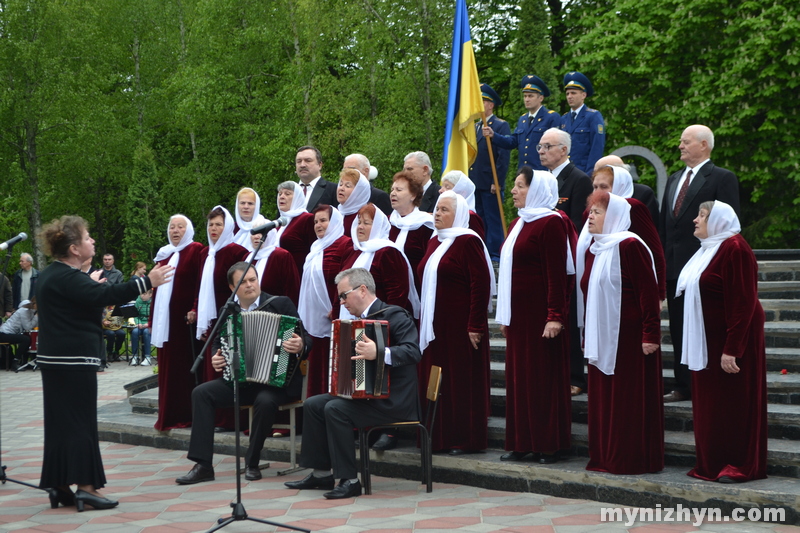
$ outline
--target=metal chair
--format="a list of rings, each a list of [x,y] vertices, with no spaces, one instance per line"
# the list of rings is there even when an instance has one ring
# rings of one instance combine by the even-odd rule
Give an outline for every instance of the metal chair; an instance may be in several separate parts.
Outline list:
[[[367,430],[359,427],[359,446],[361,463],[362,482],[366,495],[372,494],[371,485],[369,444],[369,437],[373,431],[383,429],[416,428],[420,434],[421,451],[422,483],[426,484],[428,493],[432,492],[432,460],[431,437],[439,398],[442,379],[442,368],[434,365],[431,369],[428,382],[426,397],[428,401],[424,423],[420,421],[409,421],[375,426]]]

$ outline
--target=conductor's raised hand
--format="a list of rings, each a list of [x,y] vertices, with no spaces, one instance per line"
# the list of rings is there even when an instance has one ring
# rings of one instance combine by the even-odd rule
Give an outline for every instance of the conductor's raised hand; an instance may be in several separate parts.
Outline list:
[[[356,342],[356,355],[350,358],[354,360],[362,359],[367,360],[375,360],[377,355],[377,347],[374,341],[365,336],[364,336],[362,341]]]
[[[211,360],[212,366],[215,371],[219,372],[223,370],[227,365],[226,358],[222,355],[221,350],[217,350],[217,352],[213,355]]]
[[[148,276],[153,287],[157,287],[172,280],[174,268],[167,264],[153,267]]]
[[[92,280],[97,282],[100,283],[104,283],[108,280],[105,278],[100,278],[100,277],[103,273],[103,272],[104,271],[101,269],[94,271],[90,274],[89,275]]]
[[[294,333],[291,338],[284,341],[283,342],[282,346],[288,353],[297,354],[301,353],[304,347],[304,343],[302,338],[298,334]]]

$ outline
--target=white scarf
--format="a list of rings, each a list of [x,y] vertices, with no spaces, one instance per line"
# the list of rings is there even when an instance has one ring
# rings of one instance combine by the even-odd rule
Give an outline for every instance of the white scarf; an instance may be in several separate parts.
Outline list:
[[[591,244],[593,235],[588,232],[588,219],[581,230],[576,247],[576,260],[577,318],[577,324],[582,325],[584,321],[584,297],[581,285],[581,280],[585,270],[585,253]],[[618,196],[626,199],[632,197],[633,191],[633,181],[629,172],[623,168],[607,165],[614,172],[614,176],[611,193]]]
[[[369,181],[363,174],[359,173],[359,179],[347,200],[338,206],[338,209],[343,216],[356,213],[365,205],[369,202],[371,191]]]
[[[520,219],[510,232],[501,250],[498,287],[497,308],[496,319],[500,324],[508,326],[511,320],[512,272],[514,246],[524,225],[549,216],[560,216],[554,209],[559,197],[553,197],[552,188],[552,182],[556,182],[557,191],[557,180],[548,172],[535,170],[527,193],[525,206],[517,211]],[[570,250],[569,238],[567,237],[566,247]]]
[[[408,299],[412,306],[414,318],[418,318],[420,311],[420,302],[414,281],[413,271],[407,258],[401,247],[389,239],[390,224],[385,214],[375,207],[375,215],[369,237],[367,241],[360,242],[357,237],[358,216],[354,219],[351,225],[351,234],[353,238],[353,248],[361,252],[351,268],[363,268],[369,271],[371,267],[375,252],[386,247],[396,248],[401,254],[407,266],[409,288]],[[340,318],[356,318],[341,304],[340,309]]]
[[[214,272],[216,260],[215,255],[220,250],[233,242],[234,220],[228,210],[218,205],[213,209],[220,208],[224,213],[224,228],[216,243],[212,243],[208,233],[208,255],[205,261],[202,272],[198,298],[197,325],[196,339],[201,339],[208,329],[212,320],[217,318],[217,313],[214,284]]]
[[[253,215],[250,222],[247,222],[242,219],[239,210],[238,199],[242,192],[237,195],[235,209],[235,219],[239,229],[233,238],[233,242],[237,243],[252,252],[253,248],[250,238],[250,230],[261,223],[263,223],[258,221],[259,217],[263,218],[260,214],[261,203],[260,196],[253,190],[252,192],[255,196],[255,203]]]
[[[323,266],[324,251],[338,239],[344,235],[343,218],[340,212],[336,209],[330,209],[332,211],[327,229],[324,235],[313,243],[305,260],[299,298],[298,313],[307,331],[312,335],[319,338],[330,337],[331,322],[328,317],[332,307],[327,284],[324,277]]]
[[[281,216],[285,217],[289,220],[286,225],[279,228],[277,234],[278,244],[280,247],[280,240],[283,233],[290,224],[293,218],[307,212],[305,205],[306,205],[306,199],[299,184],[291,182],[294,187],[294,193],[292,199],[292,203],[288,211],[283,211],[278,207]]]
[[[685,265],[679,276],[677,284],[676,298],[685,292],[682,352],[681,363],[688,365],[690,370],[697,371],[705,369],[708,362],[708,351],[699,282],[701,275],[716,254],[723,242],[741,231],[740,223],[734,209],[724,202],[716,200],[707,220],[708,237],[700,240],[701,246]]]
[[[152,317],[152,343],[158,348],[162,348],[164,343],[169,339],[170,330],[169,321],[169,309],[173,288],[176,282],[173,276],[173,281],[161,285],[157,290],[157,296],[153,304]],[[159,262],[169,257],[168,265],[176,271],[178,267],[181,251],[193,242],[194,232],[193,224],[189,218],[181,214],[171,216],[170,221],[175,218],[180,217],[186,221],[186,231],[177,245],[168,244],[160,248],[154,260],[155,262]],[[167,233],[169,239],[169,223]]]
[[[595,243],[591,245],[590,250],[595,256],[588,284],[587,303],[585,317],[585,357],[602,372],[607,375],[614,375],[620,326],[622,291],[622,281],[619,242],[633,237],[638,240],[649,250],[639,236],[627,230],[630,226],[630,206],[626,200],[610,193],[609,205],[606,212],[602,234],[594,234]],[[650,253],[653,278],[655,282],[655,267]],[[646,273],[630,273],[634,275],[646,275]]]
[[[451,228],[436,230],[436,236],[441,243],[430,256],[427,262],[423,273],[422,288],[422,303],[420,317],[420,350],[424,351],[435,338],[433,323],[435,310],[439,263],[456,238],[463,235],[473,235],[480,238],[474,231],[468,228],[469,218],[469,208],[465,199],[451,190],[445,192],[440,195],[436,205],[443,199],[455,199],[456,211],[455,218]],[[494,271],[488,251],[483,243],[485,263],[490,274],[490,295],[488,309],[491,313],[492,307],[491,298],[496,292],[496,283]]]
[[[460,175],[458,182],[454,184],[453,188],[450,190],[463,197],[467,200],[467,204],[470,210],[475,211],[475,194],[476,187],[474,184],[465,173],[459,171]]]
[[[409,231],[417,230],[423,225],[433,229],[434,227],[432,214],[427,212],[420,211],[418,207],[414,207],[412,212],[404,216],[402,216],[394,209],[389,218],[390,224],[400,230],[394,242],[402,249],[404,249]]]
[[[262,236],[263,242],[256,256],[254,266],[257,272],[258,279],[260,284],[270,256],[277,246],[277,230],[273,229]],[[256,227],[267,222],[263,215],[258,215],[252,223]],[[252,241],[248,239],[251,251],[245,260],[249,262],[252,258],[256,248],[252,245]]]

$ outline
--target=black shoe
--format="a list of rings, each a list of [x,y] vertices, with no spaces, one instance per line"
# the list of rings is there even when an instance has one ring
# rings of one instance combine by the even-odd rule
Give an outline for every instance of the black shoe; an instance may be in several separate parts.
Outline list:
[[[521,461],[527,456],[533,452],[522,452],[512,451],[501,455],[500,460],[503,461]]]
[[[119,502],[95,495],[79,489],[74,495],[75,503],[78,512],[84,512],[84,505],[89,505],[95,509],[110,509],[117,506]]]
[[[664,395],[663,399],[664,403],[670,403],[688,400],[691,398],[689,396],[677,390],[674,390],[669,393]]]
[[[732,484],[739,483],[739,481],[729,476],[721,476],[721,477],[717,479],[717,482],[725,484]]]
[[[334,488],[335,482],[333,475],[330,475],[322,477],[314,477],[312,473],[305,478],[299,481],[286,482],[283,484],[289,488],[302,490],[309,489],[313,489],[330,490]]]
[[[539,462],[541,464],[552,464],[558,462],[559,458],[559,453],[547,454],[543,453],[540,455]]]
[[[101,365],[97,368],[97,372],[103,372],[105,371],[105,367]]]
[[[480,451],[476,450],[471,450],[459,448],[453,448],[448,451],[448,455],[453,456],[458,456],[472,454],[481,453]]]
[[[57,508],[59,504],[66,507],[75,505],[75,494],[68,488],[64,489],[58,488],[47,489],[49,494],[49,498],[52,510],[53,509]]]
[[[398,439],[395,435],[385,433],[380,436],[380,438],[373,444],[372,449],[376,451],[383,451],[390,450],[396,448]]]
[[[193,468],[184,476],[180,477],[175,480],[177,484],[184,485],[199,483],[199,482],[212,481],[215,479],[214,471],[213,467],[205,467],[199,464],[195,464]]]
[[[262,474],[261,470],[257,467],[250,467],[246,467],[245,478],[246,480],[253,481],[262,479]]]
[[[356,497],[362,495],[362,485],[357,479],[354,483],[349,480],[344,480],[331,491],[322,495],[327,499],[340,499]]]

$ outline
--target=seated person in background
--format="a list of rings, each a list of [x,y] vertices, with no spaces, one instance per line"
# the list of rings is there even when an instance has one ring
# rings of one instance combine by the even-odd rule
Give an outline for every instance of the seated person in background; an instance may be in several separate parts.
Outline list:
[[[100,372],[109,362],[120,361],[120,351],[124,344],[126,339],[126,334],[123,328],[124,320],[123,316],[112,316],[115,306],[111,305],[106,307],[102,323],[106,340],[106,359],[101,361]]]
[[[176,483],[183,485],[215,480],[212,462],[213,452],[215,409],[220,408],[232,408],[234,404],[233,384],[223,376],[197,386],[192,393],[192,425],[190,442],[187,457],[196,463],[189,473],[176,479]],[[253,405],[254,413],[245,463],[245,478],[252,481],[263,478],[258,466],[265,439],[275,420],[279,406],[299,398],[301,394],[302,376],[298,368],[287,387],[281,388],[259,383],[240,383],[240,405]],[[298,318],[296,307],[287,296],[273,296],[261,291],[257,271],[245,262],[238,262],[228,269],[227,279],[232,292],[243,275],[244,279],[236,294],[236,298],[243,311],[259,310]],[[310,338],[304,331],[302,336],[295,334],[283,343],[285,350],[301,359],[307,358],[311,345]],[[220,337],[213,342],[216,350],[211,360],[215,371],[224,371],[232,354],[222,352]]]
[[[150,290],[138,296],[135,302],[135,306],[139,315],[132,319],[134,327],[131,331],[131,337],[132,359],[130,364],[134,366],[138,364],[145,366],[150,365],[151,339],[151,331],[149,325],[150,310],[153,291]],[[139,358],[139,342],[141,338],[141,358]]]
[[[16,354],[16,360],[13,362],[16,369],[18,364],[24,365],[27,361],[27,357],[31,342],[30,336],[23,334],[31,331],[38,326],[38,318],[36,304],[36,297],[34,296],[29,300],[23,300],[20,304],[19,309],[4,323],[0,327],[0,342],[5,342],[17,345]]]
[[[389,322],[390,344],[383,353],[378,354],[376,343],[367,337],[356,344],[354,360],[362,359],[373,360],[383,356],[389,372],[390,392],[389,398],[383,399],[356,400],[324,394],[307,399],[303,408],[304,418],[300,466],[315,470],[302,480],[284,483],[288,487],[294,489],[318,489],[329,490],[323,496],[328,499],[343,499],[361,495],[362,487],[357,477],[358,468],[356,462],[353,429],[419,419],[419,399],[417,389],[417,365],[421,358],[416,327],[409,313],[401,307],[388,305],[376,298],[374,278],[365,268],[352,268],[339,273],[335,279],[340,301],[351,315],[374,320],[385,320]],[[339,485],[334,488],[335,478],[341,479]]]

